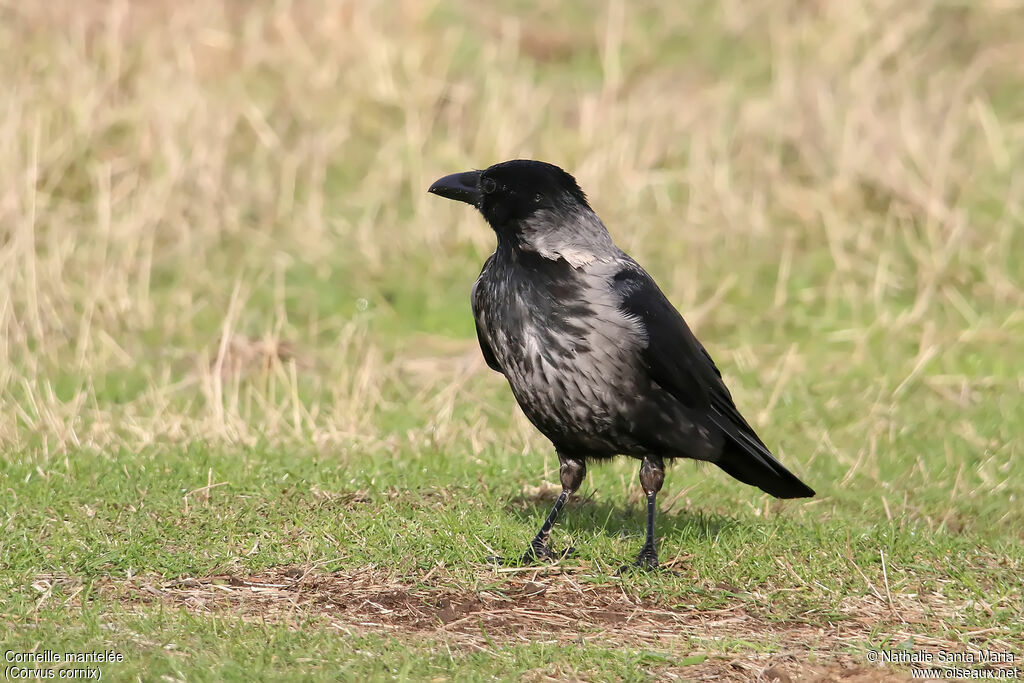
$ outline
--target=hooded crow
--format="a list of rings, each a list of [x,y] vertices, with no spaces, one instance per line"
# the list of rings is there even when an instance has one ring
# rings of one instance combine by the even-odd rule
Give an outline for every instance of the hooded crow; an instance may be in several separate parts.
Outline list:
[[[555,558],[548,542],[551,529],[566,500],[580,487],[589,461],[624,455],[640,459],[639,479],[647,498],[647,538],[634,564],[646,568],[658,567],[654,530],[655,499],[664,481],[664,461],[682,457],[711,462],[735,478],[779,498],[811,497],[815,492],[780,464],[739,412],[713,360],[648,273],[616,245],[574,178],[555,165],[534,160],[511,160],[480,170],[447,175],[433,183],[428,192],[476,206],[496,234],[498,243],[473,286],[471,299],[478,340],[487,365],[504,376],[525,416],[553,443],[559,459],[562,490],[547,518],[522,558],[523,562]]]

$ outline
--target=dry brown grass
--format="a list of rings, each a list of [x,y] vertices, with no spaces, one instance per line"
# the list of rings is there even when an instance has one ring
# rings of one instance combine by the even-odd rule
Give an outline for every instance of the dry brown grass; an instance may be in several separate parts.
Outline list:
[[[843,600],[834,618],[824,627],[816,616],[805,621],[779,621],[771,616],[772,595],[756,595],[750,604],[709,610],[637,595],[628,585],[593,584],[584,569],[534,568],[497,570],[484,591],[469,591],[445,578],[445,570],[439,566],[420,577],[396,577],[371,567],[333,573],[297,566],[247,575],[230,574],[207,577],[182,577],[169,581],[137,575],[126,582],[105,579],[91,588],[127,604],[175,606],[199,615],[234,615],[247,620],[288,625],[293,628],[333,628],[350,635],[365,631],[386,633],[404,639],[427,639],[451,650],[474,651],[518,643],[598,641],[611,648],[654,649],[676,655],[676,664],[658,669],[659,676],[690,679],[835,680],[902,680],[902,676],[865,666],[860,646],[880,629],[901,642],[910,642],[929,651],[961,652],[962,644],[930,635],[935,621],[955,619],[965,606],[952,604],[940,595],[865,596]],[[67,577],[45,575],[37,577],[36,588],[44,595],[58,584],[75,599],[79,592]],[[745,642],[771,645],[775,652],[727,652]],[[1014,644],[995,640],[988,645],[998,651],[1012,652]],[[693,664],[677,666],[682,659],[702,659]]]
[[[721,272],[732,264],[776,265],[765,286],[775,290],[770,318],[796,306],[853,305],[856,320],[831,332],[837,341],[867,337],[878,325],[920,346],[874,400],[882,413],[922,372],[937,392],[970,392],[980,377],[928,377],[935,356],[975,340],[1008,344],[1021,319],[992,313],[1021,307],[1024,294],[1005,261],[1020,223],[1024,184],[1005,181],[1024,137],[1021,125],[995,108],[1021,76],[1024,52],[1013,2],[973,2],[970,10],[924,2],[723,4],[699,13],[611,2],[586,26],[558,17],[536,26],[499,11],[453,5],[460,22],[430,20],[438,5],[409,0],[396,9],[377,3],[251,5],[235,3],[10,3],[3,10],[5,116],[0,131],[0,172],[7,180],[0,201],[0,401],[0,441],[13,448],[42,437],[47,451],[160,441],[288,439],[333,444],[376,433],[373,416],[389,383],[406,386],[402,363],[376,351],[351,303],[384,304],[369,280],[399,277],[402,262],[411,263],[422,286],[443,277],[457,248],[487,249],[490,238],[472,215],[433,205],[421,190],[441,171],[516,156],[552,157],[575,171],[625,248],[651,260],[673,297],[699,327],[721,296],[752,285],[750,277]],[[337,267],[339,250],[359,255],[341,312],[289,321],[284,300],[319,293],[285,288],[286,275],[300,264],[321,273]],[[734,35],[738,55],[761,58],[762,76],[740,77],[711,61],[679,61],[665,56],[676,33],[701,46],[701,21]],[[257,339],[273,348],[293,344],[310,357],[307,366],[270,353],[255,374],[235,362],[236,339]],[[761,420],[767,421],[803,358],[794,347],[764,397]],[[832,263],[811,286],[793,287],[803,255],[825,245]],[[95,385],[104,374],[141,375],[142,388],[115,404]],[[419,396],[450,386],[449,366],[441,361],[429,378],[411,377]],[[594,56],[598,80],[568,81],[565,63]],[[964,316],[957,326],[934,322],[935,311],[952,307]],[[485,40],[470,57],[459,56],[468,35]],[[750,347],[739,347],[737,365],[758,364]],[[751,258],[748,239],[759,239],[769,258]],[[326,345],[312,348],[303,340],[326,331]],[[443,424],[449,404],[440,400],[434,422]],[[732,325],[729,313],[715,309],[716,325]],[[854,347],[853,362],[865,364],[867,349]],[[1021,376],[999,387],[1020,388]]]

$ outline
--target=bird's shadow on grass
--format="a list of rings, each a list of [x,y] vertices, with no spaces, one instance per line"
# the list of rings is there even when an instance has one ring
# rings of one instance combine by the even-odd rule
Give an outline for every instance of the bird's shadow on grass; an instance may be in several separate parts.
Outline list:
[[[600,533],[613,538],[630,539],[642,544],[646,530],[646,504],[629,501],[604,500],[585,495],[581,498],[574,497],[561,511],[555,529],[573,538],[579,538]],[[742,523],[730,517],[683,510],[658,509],[655,529],[657,538],[684,538],[711,543],[717,538],[737,530]],[[521,495],[510,500],[506,509],[524,525],[539,527],[553,506],[555,496]]]

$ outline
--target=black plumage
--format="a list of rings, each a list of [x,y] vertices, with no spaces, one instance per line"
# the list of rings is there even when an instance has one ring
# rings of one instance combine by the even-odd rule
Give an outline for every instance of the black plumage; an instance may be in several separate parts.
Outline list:
[[[429,192],[475,205],[497,234],[497,248],[485,263],[471,295],[479,343],[488,366],[505,376],[524,414],[557,448],[563,492],[523,559],[552,557],[547,538],[560,509],[582,482],[588,460],[624,455],[641,459],[640,480],[648,499],[648,535],[636,565],[657,566],[653,531],[655,499],[664,479],[663,460],[683,457],[712,462],[737,479],[781,498],[814,496],[814,492],[778,462],[737,409],[718,368],[682,318],[644,269],[616,246],[573,177],[554,165],[536,161],[516,160],[439,179]]]

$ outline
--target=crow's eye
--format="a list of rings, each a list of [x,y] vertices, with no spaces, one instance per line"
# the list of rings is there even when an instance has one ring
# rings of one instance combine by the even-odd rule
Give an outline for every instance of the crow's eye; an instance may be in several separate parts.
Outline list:
[[[543,196],[541,193],[537,193],[534,197],[534,201],[535,203],[539,203],[543,200]]]
[[[486,194],[490,194],[494,192],[497,188],[497,184],[493,179],[489,178],[484,178],[481,183],[481,187],[482,191]]]

